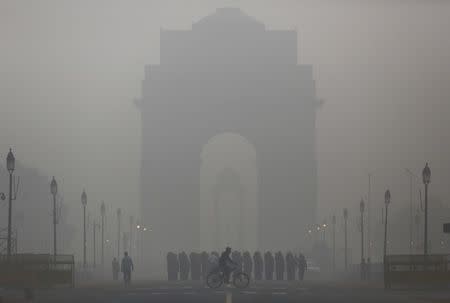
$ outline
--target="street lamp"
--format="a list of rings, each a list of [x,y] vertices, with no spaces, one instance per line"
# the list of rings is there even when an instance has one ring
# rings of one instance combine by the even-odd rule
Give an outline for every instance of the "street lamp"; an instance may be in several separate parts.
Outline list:
[[[423,181],[425,188],[425,212],[424,217],[425,215],[424,224],[424,255],[428,255],[428,229],[427,225],[428,221],[428,186],[430,182],[431,176],[431,171],[428,165],[428,163],[426,163],[426,165],[423,170],[422,173]]]
[[[384,196],[385,200],[385,222],[384,241],[384,250],[383,257],[385,260],[387,248],[387,235],[388,209],[388,205],[390,204],[391,200],[391,195],[389,189],[387,190],[386,191]]]
[[[15,158],[12,152],[11,147],[10,150],[7,156],[7,169],[9,173],[9,194],[8,215],[8,225],[7,246],[7,255],[8,259],[10,258],[11,254],[11,245],[12,219],[12,215],[13,185],[12,187],[13,181],[13,173],[15,169]]]
[[[120,258],[120,242],[121,224],[121,208],[118,208],[117,211],[118,230],[117,247],[117,258]]]
[[[81,196],[81,200],[83,208],[83,267],[86,268],[86,226],[86,214],[87,196],[85,191],[84,188]]]
[[[336,223],[336,216],[334,215],[332,216],[333,232],[333,272],[335,272],[336,264],[335,260],[336,258],[336,248],[335,241]]]
[[[133,240],[134,218],[133,216],[130,216],[129,221],[130,219],[130,228],[129,245],[129,255],[132,255],[132,250],[133,244],[132,246],[133,241],[131,240]]]
[[[348,259],[347,252],[348,254],[347,241],[347,229],[348,213],[348,209],[346,208],[345,207],[343,211],[344,223],[344,227],[345,241],[344,250],[345,248],[344,257],[345,255],[344,261],[345,271],[347,271],[348,263]]]
[[[56,228],[57,222],[56,201],[56,197],[58,190],[58,186],[54,176],[50,184],[50,191],[53,197],[53,242],[54,245],[53,252],[55,258],[57,254],[57,238],[56,233],[57,235]]]
[[[362,198],[360,202],[361,224],[361,265],[360,263],[361,278],[364,278],[364,270],[363,266],[364,262],[364,214],[365,204],[363,199]]]
[[[104,201],[102,201],[100,209],[101,213],[101,243],[102,241],[101,250],[101,261],[102,267],[104,264],[104,227],[105,219],[106,207]]]
[[[95,219],[93,219],[93,266],[95,269],[96,265],[96,230],[100,227],[98,223],[97,223]]]

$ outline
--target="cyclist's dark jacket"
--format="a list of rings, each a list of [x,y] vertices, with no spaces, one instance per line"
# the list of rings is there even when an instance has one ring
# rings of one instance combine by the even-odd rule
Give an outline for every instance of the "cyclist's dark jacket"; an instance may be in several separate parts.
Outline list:
[[[222,267],[228,266],[228,264],[233,263],[232,259],[230,258],[229,254],[228,254],[225,252],[223,252],[220,257],[219,260],[219,266]]]

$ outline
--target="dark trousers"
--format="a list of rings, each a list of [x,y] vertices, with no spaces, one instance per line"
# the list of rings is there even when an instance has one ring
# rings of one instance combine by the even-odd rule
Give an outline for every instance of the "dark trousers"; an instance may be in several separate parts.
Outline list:
[[[125,284],[125,285],[129,285],[131,280],[131,271],[125,271],[123,272],[123,276]]]

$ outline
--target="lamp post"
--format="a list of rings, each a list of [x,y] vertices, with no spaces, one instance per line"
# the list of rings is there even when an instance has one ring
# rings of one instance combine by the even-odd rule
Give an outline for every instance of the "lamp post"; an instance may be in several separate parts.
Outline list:
[[[120,258],[120,242],[121,224],[121,208],[118,208],[117,211],[117,215],[118,229],[117,246],[117,258]]]
[[[99,224],[97,223],[95,219],[93,219],[93,266],[95,269],[96,265],[96,229],[99,228]]]
[[[104,229],[105,217],[106,209],[104,201],[103,200],[100,208],[101,214],[101,243],[102,241],[101,248],[101,263],[103,267],[104,265]]]
[[[55,258],[57,254],[57,234],[56,230],[57,220],[56,201],[56,197],[58,190],[58,186],[54,176],[50,184],[50,190],[53,197],[53,247],[53,254]]]
[[[141,258],[140,253],[140,245],[141,247],[140,238],[139,240],[141,225],[140,227],[139,221],[137,221],[136,230],[137,228],[136,235],[136,245],[137,253],[137,257],[139,261],[138,261],[139,263]]]
[[[385,200],[385,220],[384,241],[384,245],[383,260],[385,260],[387,249],[387,234],[388,216],[388,205],[390,204],[391,200],[391,195],[389,189],[387,190],[386,191],[384,196]]]
[[[345,251],[344,252],[344,263],[345,271],[347,271],[348,263],[348,259],[347,252],[348,254],[347,241],[347,229],[348,213],[348,209],[346,208],[345,207],[343,211],[344,223],[345,244],[344,247]]]
[[[364,234],[364,214],[365,204],[363,199],[361,199],[360,203],[360,207],[361,219],[360,217],[361,223],[360,221],[361,227],[361,261],[360,265],[361,277],[363,280],[364,276]]]
[[[428,255],[428,229],[427,225],[428,221],[428,186],[430,182],[431,176],[431,171],[428,165],[428,163],[426,163],[426,165],[423,170],[422,173],[423,181],[425,188],[425,199],[424,230],[424,255]]]
[[[415,216],[416,232],[416,250],[419,251],[420,249],[420,217],[419,210],[418,208]]]
[[[11,254],[11,248],[12,216],[12,204],[13,196],[12,198],[13,192],[13,173],[15,169],[15,158],[13,154],[11,148],[7,156],[7,169],[9,173],[9,194],[8,215],[8,225],[7,246],[7,257],[9,261]]]
[[[333,265],[333,272],[335,272],[336,264],[336,245],[335,241],[336,223],[336,216],[334,215],[332,216],[333,234],[333,261],[332,259]]]
[[[134,218],[133,216],[130,216],[129,221],[130,219],[130,227],[129,244],[129,255],[132,255],[132,251],[133,243],[132,245],[133,241],[131,240],[133,240]]]
[[[323,239],[322,239],[324,243],[326,240],[326,236],[325,232],[326,234],[326,229],[328,225],[327,224],[325,220],[324,223],[322,225],[323,230],[323,234],[321,235],[323,235]]]
[[[83,208],[83,266],[85,269],[87,264],[86,261],[86,245],[87,247],[86,238],[86,213],[87,199],[87,195],[84,189],[83,192],[81,196],[81,200]]]

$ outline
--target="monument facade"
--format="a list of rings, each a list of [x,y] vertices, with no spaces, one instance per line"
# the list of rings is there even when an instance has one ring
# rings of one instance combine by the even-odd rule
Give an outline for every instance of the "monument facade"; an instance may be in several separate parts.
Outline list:
[[[141,214],[143,222],[153,228],[147,248],[153,253],[163,255],[168,251],[210,249],[201,246],[200,172],[202,147],[213,137],[222,133],[235,133],[243,137],[255,147],[257,172],[257,201],[254,210],[257,214],[255,239],[257,249],[299,249],[310,225],[316,222],[317,172],[315,145],[315,121],[317,104],[312,66],[297,64],[298,50],[297,32],[293,30],[267,30],[264,24],[248,16],[236,8],[223,8],[193,24],[190,31],[161,30],[160,45],[160,64],[146,66],[143,83],[141,103],[142,127]],[[220,176],[230,188],[232,197],[240,197],[239,178],[234,176],[234,172],[225,170]],[[224,236],[217,226],[211,226],[211,231]],[[221,205],[214,205],[216,212],[220,209]]]

